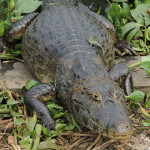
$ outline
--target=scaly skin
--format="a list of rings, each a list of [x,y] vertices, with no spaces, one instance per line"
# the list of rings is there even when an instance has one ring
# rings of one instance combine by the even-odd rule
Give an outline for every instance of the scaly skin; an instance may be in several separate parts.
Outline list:
[[[86,14],[71,4],[60,1],[49,6],[41,12],[37,18],[33,21],[27,29],[23,38],[22,45],[22,55],[25,62],[28,67],[37,77],[42,83],[52,82],[56,87],[57,96],[61,103],[68,107],[69,111],[73,114],[75,119],[81,124],[88,128],[111,138],[118,139],[127,138],[132,132],[132,127],[127,112],[125,102],[125,98],[122,90],[117,83],[114,82],[109,75],[108,71],[113,65],[115,49],[114,45],[115,41],[104,25],[98,23],[90,16]],[[87,38],[91,36],[95,36],[103,48],[92,46],[87,42]],[[39,113],[40,112],[38,108],[40,104],[37,104],[37,101],[33,99],[32,104],[28,98],[34,94],[31,92],[26,100],[27,103]],[[46,115],[41,115],[45,121],[48,117],[46,112]],[[44,108],[43,111],[47,109]]]

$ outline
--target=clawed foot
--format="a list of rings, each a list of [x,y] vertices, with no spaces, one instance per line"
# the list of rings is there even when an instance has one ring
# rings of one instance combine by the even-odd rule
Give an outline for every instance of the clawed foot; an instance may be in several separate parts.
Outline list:
[[[123,88],[126,95],[130,95],[133,91],[133,85],[132,76],[129,69],[126,64],[122,63],[120,63],[113,66],[113,67],[109,72],[109,74],[114,81],[119,83],[120,87],[122,87]]]
[[[129,43],[128,43],[125,41],[119,41],[119,42],[115,44],[116,49],[117,47],[116,51],[117,55],[122,56],[123,52],[124,52],[130,55],[136,55],[138,54],[134,51],[136,50],[134,50],[130,47]]]
[[[54,123],[51,123],[47,124],[43,124],[46,128],[47,126],[49,133],[50,131],[50,129],[56,130],[56,127]]]
[[[44,126],[48,128],[48,130],[49,132],[51,128],[52,129],[55,130],[56,128],[55,122],[54,121],[51,117],[50,115],[46,116],[43,116],[41,119],[42,122]]]

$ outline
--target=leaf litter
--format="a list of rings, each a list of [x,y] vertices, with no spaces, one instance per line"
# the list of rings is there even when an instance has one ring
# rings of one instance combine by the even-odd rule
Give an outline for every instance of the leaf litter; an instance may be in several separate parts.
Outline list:
[[[83,150],[87,149],[88,150],[108,150],[117,149],[117,150],[121,149],[128,150],[133,149],[137,149],[136,145],[135,140],[139,139],[138,142],[141,141],[143,142],[143,147],[146,139],[150,139],[150,127],[148,126],[143,127],[142,122],[146,117],[139,111],[132,111],[130,107],[131,102],[129,100],[128,103],[128,109],[130,113],[130,118],[132,122],[134,130],[133,134],[130,139],[124,140],[115,140],[107,138],[101,135],[87,129],[83,128],[81,133],[77,128],[73,128],[73,130],[68,131],[62,130],[67,126],[64,121],[63,124],[65,125],[59,127],[58,131],[51,131],[51,134],[49,135],[45,133],[45,135],[43,134],[44,128],[40,123],[39,125],[40,122],[32,117],[27,117],[25,114],[24,116],[16,112],[18,107],[22,113],[24,108],[19,104],[11,105],[8,103],[10,107],[8,108],[14,109],[14,113],[12,109],[11,112],[12,116],[8,118],[5,118],[5,120],[0,120],[0,138],[1,140],[0,145],[0,149],[10,149],[14,148],[19,149],[23,148],[28,149],[33,148],[31,149],[37,149],[37,145],[41,149],[45,149],[50,148],[48,149],[65,150],[63,149],[70,150],[79,149]],[[7,90],[3,85],[4,92],[5,91],[9,92],[8,97],[5,97],[6,100],[10,95],[12,97],[15,102],[17,98],[12,96],[11,91]],[[62,107],[59,108],[56,104],[56,108],[58,108],[62,110]],[[16,94],[14,94],[17,95],[19,99],[21,95]],[[60,118],[62,117],[61,114],[59,120],[63,121]],[[1,116],[4,113],[0,113]],[[143,133],[145,133],[145,138],[143,134]],[[32,148],[32,143],[34,145]],[[133,94],[131,97],[132,97],[133,100]],[[16,108],[15,105],[18,105]],[[53,106],[54,108],[54,104],[53,102]],[[35,84],[37,84],[36,81]],[[136,96],[138,95],[137,93]],[[27,122],[28,119],[28,123]]]

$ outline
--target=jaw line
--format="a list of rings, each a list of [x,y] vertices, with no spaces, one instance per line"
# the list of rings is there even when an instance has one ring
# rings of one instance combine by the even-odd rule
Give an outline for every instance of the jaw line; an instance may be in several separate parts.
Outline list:
[[[104,136],[105,137],[106,137],[116,140],[122,140],[130,138],[130,136],[131,136],[133,132],[133,128],[129,131],[122,134],[120,134],[114,131],[107,129],[109,128],[104,128],[100,127],[101,129],[101,131],[100,132],[93,130],[96,132]],[[92,118],[90,118],[94,121],[92,122],[98,123]]]
[[[116,140],[122,140],[130,138],[131,134],[132,136],[133,130],[133,128],[131,131],[123,133],[124,134],[120,134],[116,132],[109,130],[111,131],[106,130],[108,131],[104,130],[103,130],[101,134],[106,137]]]

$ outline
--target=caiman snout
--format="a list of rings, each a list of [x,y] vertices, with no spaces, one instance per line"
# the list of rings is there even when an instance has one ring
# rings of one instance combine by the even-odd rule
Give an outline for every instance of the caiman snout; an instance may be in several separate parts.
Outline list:
[[[118,123],[117,121],[113,127],[113,125],[109,127],[108,128],[108,133],[106,128],[106,133],[104,130],[104,134],[102,135],[104,135],[111,138],[116,139],[124,139],[129,138],[133,131],[132,128],[130,121],[118,121]]]
[[[104,135],[105,136],[115,139],[124,139],[129,137],[132,133],[132,126],[130,120],[128,116],[125,102],[125,98],[123,93],[119,86],[109,83],[109,84],[102,85],[104,86],[99,85],[92,87],[84,88],[84,89],[81,93],[79,92],[73,94],[73,106],[74,106],[72,110],[75,115],[76,113],[76,120],[80,120],[78,121],[88,128]]]
[[[132,129],[129,123],[127,122],[119,121],[117,124],[117,130],[119,134],[124,134],[130,132]]]

